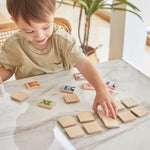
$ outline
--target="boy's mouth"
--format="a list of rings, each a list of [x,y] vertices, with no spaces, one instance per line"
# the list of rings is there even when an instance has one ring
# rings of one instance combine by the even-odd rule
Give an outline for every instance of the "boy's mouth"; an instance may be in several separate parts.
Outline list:
[[[36,41],[38,43],[42,43],[47,39],[44,39]]]

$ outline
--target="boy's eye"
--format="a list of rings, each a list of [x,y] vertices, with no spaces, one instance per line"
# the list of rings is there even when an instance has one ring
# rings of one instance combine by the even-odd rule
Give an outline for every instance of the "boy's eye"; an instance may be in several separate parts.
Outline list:
[[[44,29],[45,30],[49,28],[49,26],[42,29]]]
[[[34,32],[32,31],[24,31],[29,34]]]

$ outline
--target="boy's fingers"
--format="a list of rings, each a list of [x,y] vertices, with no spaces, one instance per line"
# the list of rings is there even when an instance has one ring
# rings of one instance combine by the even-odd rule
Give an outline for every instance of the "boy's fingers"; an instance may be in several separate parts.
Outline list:
[[[115,120],[116,117],[116,114],[114,109],[111,103],[107,103],[107,106],[109,110],[112,115],[112,116]]]
[[[97,112],[98,102],[97,104],[94,100],[93,109],[95,113]]]
[[[0,84],[2,84],[2,79],[0,75]]]
[[[117,108],[114,102],[112,102],[112,105],[114,109],[115,113],[116,115],[117,113]]]
[[[104,103],[102,103],[101,106],[103,109],[105,116],[108,117],[108,109],[106,104]]]

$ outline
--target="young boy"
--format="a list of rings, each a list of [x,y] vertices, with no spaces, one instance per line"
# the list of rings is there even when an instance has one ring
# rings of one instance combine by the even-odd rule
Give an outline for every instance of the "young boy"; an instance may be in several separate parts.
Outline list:
[[[15,73],[16,79],[19,79],[39,75],[41,74],[55,72],[66,69],[70,69],[72,66],[76,67],[79,71],[93,86],[96,90],[96,95],[93,106],[95,113],[99,104],[102,107],[106,116],[108,116],[110,110],[113,118],[117,117],[116,116],[116,107],[114,103],[113,99],[107,91],[106,87],[101,78],[99,74],[93,65],[83,54],[81,48],[77,44],[73,37],[61,29],[53,23],[56,8],[56,4],[55,0],[7,0],[7,7],[8,11],[11,16],[13,21],[17,24],[19,30],[6,40],[2,47],[0,51],[0,82],[4,81],[8,79]]]

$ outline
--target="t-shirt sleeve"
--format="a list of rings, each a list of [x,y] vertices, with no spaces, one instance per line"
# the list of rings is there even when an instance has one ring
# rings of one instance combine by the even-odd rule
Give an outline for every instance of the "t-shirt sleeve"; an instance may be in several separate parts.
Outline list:
[[[81,60],[85,58],[86,57],[82,51],[81,47],[80,47],[76,41],[76,39],[69,34],[62,31],[62,33],[58,40],[59,42],[59,48],[61,49],[62,53],[63,56],[66,61],[67,65],[72,66],[76,66],[79,62]]]
[[[81,60],[85,58],[85,56],[83,52],[82,51],[81,47],[79,46],[78,45],[76,42],[73,42],[72,47],[69,49],[68,50],[66,56],[67,57],[69,62],[72,66],[76,66],[79,62]]]
[[[18,60],[16,56],[16,51],[15,53],[12,46],[12,48],[8,46],[5,46],[8,44],[6,43],[5,42],[4,47],[3,45],[0,49],[0,67],[4,67],[6,69],[12,69],[19,65],[18,62]]]

